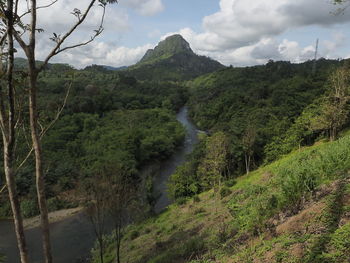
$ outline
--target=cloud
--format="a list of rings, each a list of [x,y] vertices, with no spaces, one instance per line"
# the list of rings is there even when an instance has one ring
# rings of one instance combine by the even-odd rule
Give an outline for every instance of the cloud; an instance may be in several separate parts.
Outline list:
[[[280,60],[289,60],[295,62],[300,62],[308,59],[312,59],[316,48],[312,46],[301,47],[298,42],[286,39],[279,41],[275,40],[287,31],[299,28],[310,26],[328,27],[332,25],[345,23],[350,21],[350,12],[345,13],[337,16],[331,13],[336,9],[330,0],[239,0],[220,0],[220,10],[214,14],[204,17],[202,22],[203,28],[203,32],[196,32],[189,28],[184,28],[174,33],[178,33],[184,36],[191,45],[193,50],[200,54],[209,56],[225,64],[232,64],[247,65],[263,63],[269,59]],[[333,35],[332,40],[328,40],[321,42],[325,47],[324,52],[321,54],[326,57],[332,54],[344,43],[345,39],[344,35],[337,33]],[[168,32],[163,38],[169,35],[174,34]]]
[[[202,44],[201,48],[210,50],[239,48],[259,41],[263,38],[277,36],[290,29],[311,25],[328,26],[334,24],[344,23],[350,21],[350,12],[340,16],[335,16],[329,12],[334,8],[328,0],[278,0],[220,0],[220,11],[204,18],[203,23],[204,32],[197,35],[197,39],[201,39]]]
[[[50,40],[54,33],[62,36],[77,22],[77,18],[71,14],[74,8],[79,8],[83,14],[90,2],[89,0],[80,0],[78,5],[77,1],[69,0],[60,0],[48,8],[42,9],[38,9],[38,28],[44,29],[43,33],[38,34],[36,51],[37,59],[42,60],[46,58],[50,51],[56,44]],[[78,48],[70,50],[62,55],[57,57],[54,61],[64,61],[78,67],[85,66],[89,64],[101,61],[115,63],[110,57],[110,50],[120,48],[115,44],[104,44],[100,35],[93,43],[88,46]],[[101,22],[103,8],[96,4],[91,10],[83,24],[81,24],[65,42],[63,47],[80,43],[85,42],[91,38],[94,34],[94,30],[98,29]],[[120,35],[130,30],[128,13],[124,11],[126,10],[116,5],[107,5],[104,23],[103,27],[104,29],[103,35],[114,34],[114,38],[119,38]],[[135,60],[135,53],[129,51],[125,53],[130,55],[129,59],[121,59],[126,63]],[[19,7],[20,14],[27,11],[27,6],[24,1],[20,1],[21,5]],[[40,6],[49,4],[52,0],[41,0],[38,5]],[[24,56],[24,52],[19,49],[18,56]],[[25,16],[24,22],[29,23],[29,16]],[[102,46],[106,47],[106,52],[101,50]],[[23,35],[24,39],[28,41],[27,36]]]
[[[339,32],[335,32],[334,34],[333,32],[332,40],[323,40],[321,44],[322,44],[322,50],[325,57],[329,57],[333,54],[338,53],[336,52],[340,49],[339,48],[343,47],[345,42],[346,42],[346,37],[343,33]],[[341,57],[340,55],[336,55],[337,57]]]
[[[47,8],[42,9],[38,9],[38,27],[50,32],[62,33],[67,31],[72,25],[76,23],[77,19],[72,13],[75,8],[78,8],[83,13],[91,2],[88,0],[80,0],[78,5],[77,1],[67,0],[58,0],[55,4]],[[124,32],[130,29],[128,20],[129,20],[127,13],[123,10],[115,5],[108,5],[106,9],[104,28],[107,31],[113,30],[115,32]],[[101,21],[102,13],[103,9],[98,5],[96,4],[91,10],[88,16],[84,22],[79,28],[80,30],[91,31],[97,27],[98,27]],[[20,1],[19,12],[20,14],[27,11],[27,6],[24,1]],[[41,0],[38,5],[40,6],[44,6],[52,2],[51,0]],[[25,22],[29,23],[29,15],[24,18]]]
[[[161,12],[164,10],[164,6],[162,2],[162,0],[123,0],[125,1],[120,1],[121,5],[134,9],[140,14],[144,16],[152,16]]]
[[[64,61],[78,68],[81,68],[93,64],[106,65],[118,67],[123,66],[128,66],[134,64],[140,60],[148,49],[152,48],[152,45],[149,44],[142,46],[134,48],[130,48],[118,45],[114,43],[109,43],[101,41],[96,41],[87,46],[77,49],[69,51],[62,53],[55,58],[52,62],[57,62]],[[88,56],[85,54],[89,54]]]
[[[336,17],[330,12],[336,8],[328,0],[220,0],[220,10],[202,19],[202,31],[197,32],[188,27],[164,35],[161,39],[178,32],[190,43],[193,50],[199,54],[209,56],[227,65],[249,65],[265,63],[268,59],[281,60],[290,60],[294,62],[298,62],[313,58],[315,47],[308,45],[301,45],[298,40],[283,37],[283,33],[298,28],[310,26],[329,27],[333,25],[345,23],[350,21],[350,11]],[[100,38],[88,46],[72,50],[58,57],[55,61],[63,60],[78,67],[82,67],[92,63],[99,64],[109,64],[115,66],[129,65],[138,61],[147,49],[153,46],[148,44],[133,48],[118,45],[115,38],[132,30],[129,24],[128,9],[134,9],[138,13],[145,16],[154,15],[164,10],[163,0],[120,0],[120,4],[108,6],[106,16],[104,37],[108,35],[109,43],[105,38]],[[69,0],[59,0],[54,6],[39,13],[39,24],[46,30],[44,34],[41,33],[37,47],[38,59],[43,59],[54,43],[49,39],[54,32],[58,34],[65,32],[74,23],[76,18],[71,14],[72,10],[77,7],[77,1]],[[66,44],[74,44],[89,39],[93,31],[99,23],[101,15],[101,9],[97,5],[86,21]],[[329,39],[321,41],[320,56],[329,57],[335,56],[337,50],[344,45],[346,39],[343,33],[337,32]],[[146,37],[153,39],[158,37],[162,33],[156,29],[149,32]],[[81,0],[79,6],[83,11],[90,0]],[[42,0],[41,3],[48,2],[51,0]]]

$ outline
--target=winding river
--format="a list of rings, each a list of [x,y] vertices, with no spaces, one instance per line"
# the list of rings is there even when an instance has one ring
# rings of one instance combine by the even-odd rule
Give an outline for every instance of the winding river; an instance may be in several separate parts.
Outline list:
[[[86,255],[88,255],[94,243],[95,237],[93,233],[92,225],[84,213],[81,213],[59,222],[54,223],[50,225],[52,239],[53,255],[56,263],[72,263],[85,262]],[[159,193],[159,198],[156,203],[154,208],[157,213],[161,211],[169,205],[170,201],[167,197],[167,181],[170,175],[175,171],[176,167],[183,163],[187,154],[192,152],[194,146],[198,141],[197,135],[198,131],[191,121],[189,120],[187,107],[183,107],[177,114],[177,120],[183,124],[187,131],[184,144],[167,160],[161,163],[159,176],[154,179],[154,184],[155,192]],[[0,253],[4,253],[7,258],[5,263],[19,263],[19,254],[17,248],[14,227],[11,221],[0,221]],[[36,263],[40,263],[42,255],[41,240],[41,234],[39,228],[25,230],[31,262]]]

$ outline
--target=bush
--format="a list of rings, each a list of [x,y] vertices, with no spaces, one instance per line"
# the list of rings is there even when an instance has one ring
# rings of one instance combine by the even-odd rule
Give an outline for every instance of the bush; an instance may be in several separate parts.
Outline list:
[[[5,218],[12,216],[11,211],[10,203],[7,201],[3,202],[1,202],[0,205],[0,218],[2,217],[6,217]]]
[[[49,212],[58,211],[56,210],[66,209],[72,207],[69,203],[56,197],[48,199],[47,204]]]
[[[187,200],[188,199],[184,197],[180,197],[182,198],[178,198],[176,201],[176,204],[181,206],[182,205],[186,204]]]
[[[133,240],[139,237],[140,235],[140,233],[136,230],[132,230],[130,234],[130,240]]]
[[[23,200],[21,203],[21,208],[22,214],[24,218],[27,218],[35,216],[39,214],[39,209],[36,201],[26,199],[28,200]]]
[[[148,263],[160,263],[177,262],[181,262],[188,259],[189,256],[195,257],[196,255],[200,255],[205,249],[205,244],[203,240],[203,238],[198,237],[194,237],[183,243],[180,243],[179,247],[172,248],[159,254],[155,257],[148,261]]]
[[[224,184],[225,186],[229,188],[232,187],[237,183],[235,179],[230,179],[224,182]]]
[[[200,202],[201,201],[199,196],[197,195],[196,194],[193,198],[193,202],[196,203]]]
[[[228,189],[230,188],[224,186],[224,188],[223,186],[220,190],[220,197],[223,198],[231,194],[232,193],[231,189]]]

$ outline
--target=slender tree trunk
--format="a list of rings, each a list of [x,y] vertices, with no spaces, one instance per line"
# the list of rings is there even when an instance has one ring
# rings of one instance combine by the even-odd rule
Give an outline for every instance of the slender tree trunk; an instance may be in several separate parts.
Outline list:
[[[250,156],[247,154],[245,154],[245,162],[246,170],[246,174],[249,174],[250,170]]]
[[[104,261],[103,257],[104,253],[104,246],[103,237],[101,237],[99,238],[100,252],[100,262],[103,263]]]
[[[20,209],[20,204],[16,188],[14,168],[14,159],[15,137],[15,105],[13,79],[14,57],[13,25],[13,0],[8,0],[7,5],[8,11],[6,15],[7,24],[8,28],[7,32],[8,50],[7,73],[8,105],[8,117],[5,117],[6,113],[2,95],[1,96],[1,115],[3,139],[4,165],[4,169],[9,196],[14,222],[18,248],[20,253],[20,257],[21,263],[27,263],[29,262],[22,217]]]
[[[37,196],[41,218],[41,226],[42,232],[43,248],[45,263],[52,263],[52,259],[51,246],[49,225],[47,204],[46,200],[45,189],[45,182],[43,168],[43,162],[41,142],[40,135],[38,128],[38,122],[37,99],[37,74],[34,56],[34,52],[31,52],[31,56],[28,61],[29,65],[30,86],[29,91],[29,104],[30,122],[31,134],[35,156],[35,160],[36,168],[35,172],[36,176],[36,182]]]
[[[118,223],[115,227],[116,235],[116,255],[117,263],[120,263],[120,254],[121,238],[121,231],[120,227],[121,229],[120,223],[118,226]]]
[[[35,156],[35,161],[36,167],[35,171],[36,177],[36,183],[37,197],[39,206],[42,234],[44,261],[46,263],[52,263],[52,258],[49,226],[48,213],[45,191],[45,183],[43,167],[41,140],[38,125],[37,95],[37,83],[38,71],[36,67],[35,56],[36,40],[37,8],[37,0],[30,0],[30,5],[31,19],[30,28],[29,45],[24,48],[28,61],[29,85],[29,111],[31,135]]]
[[[20,253],[20,257],[21,263],[27,263],[29,262],[28,258],[28,254],[26,242],[24,232],[23,221],[20,209],[20,205],[19,200],[16,189],[15,177],[12,166],[13,160],[13,146],[10,144],[4,142],[4,167],[9,196],[13,217],[18,248]]]

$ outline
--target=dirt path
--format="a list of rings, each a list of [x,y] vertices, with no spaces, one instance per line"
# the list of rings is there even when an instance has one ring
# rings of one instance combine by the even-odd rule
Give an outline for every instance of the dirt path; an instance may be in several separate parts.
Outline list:
[[[83,208],[81,207],[77,207],[79,208],[74,208],[61,210],[52,212],[49,213],[49,219],[50,223],[53,223],[58,222],[77,214],[81,212],[82,212]],[[36,217],[25,219],[24,220],[24,226],[27,230],[28,229],[34,228],[40,226],[40,216],[36,216]]]

